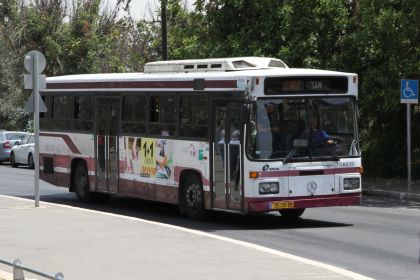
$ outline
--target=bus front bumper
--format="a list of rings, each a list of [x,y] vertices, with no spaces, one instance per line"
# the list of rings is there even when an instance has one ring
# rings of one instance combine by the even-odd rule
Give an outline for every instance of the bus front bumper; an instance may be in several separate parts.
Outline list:
[[[310,197],[301,197],[273,198],[245,198],[248,207],[247,212],[262,212],[275,211],[289,209],[311,208],[318,207],[340,206],[344,206],[359,205],[361,201],[361,192],[357,193],[352,193],[333,195],[318,196]]]

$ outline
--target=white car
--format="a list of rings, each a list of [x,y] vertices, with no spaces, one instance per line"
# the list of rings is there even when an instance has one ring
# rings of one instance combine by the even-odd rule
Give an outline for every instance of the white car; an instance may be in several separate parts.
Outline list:
[[[20,143],[14,146],[13,147],[11,151],[10,158],[10,162],[12,167],[16,167],[19,165],[27,165],[32,169],[34,169],[35,165],[34,160],[34,150],[35,146],[34,141],[34,134],[29,134],[24,137]]]

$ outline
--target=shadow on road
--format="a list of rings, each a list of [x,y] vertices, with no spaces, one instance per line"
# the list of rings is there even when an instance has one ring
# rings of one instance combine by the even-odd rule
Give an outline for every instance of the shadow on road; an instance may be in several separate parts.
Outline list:
[[[354,226],[351,224],[341,223],[310,219],[305,219],[305,213],[302,218],[294,221],[286,220],[276,213],[255,214],[245,216],[238,214],[210,211],[205,221],[199,222],[191,220],[179,213],[178,206],[138,199],[117,197],[111,197],[107,203],[101,203],[87,204],[79,202],[74,194],[70,193],[61,194],[45,195],[41,197],[41,203],[43,201],[93,210],[143,219],[163,223],[209,232],[232,229],[257,230],[278,229],[276,230],[289,229],[315,228],[342,227]],[[34,198],[26,196],[25,198]]]

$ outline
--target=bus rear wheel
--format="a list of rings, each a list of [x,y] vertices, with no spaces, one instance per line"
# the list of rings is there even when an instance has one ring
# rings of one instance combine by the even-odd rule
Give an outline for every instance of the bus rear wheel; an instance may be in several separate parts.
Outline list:
[[[201,179],[196,174],[190,174],[184,181],[182,186],[181,201],[183,211],[192,219],[197,220],[202,220],[206,217],[206,212],[204,208],[204,195],[202,183]]]
[[[90,202],[91,200],[91,194],[89,190],[88,174],[86,166],[83,162],[78,162],[75,167],[73,178],[74,189],[79,200],[83,202]]]
[[[306,208],[303,208],[299,209],[291,209],[281,210],[279,211],[282,217],[284,217],[286,219],[293,220],[297,219],[304,213],[305,209]]]

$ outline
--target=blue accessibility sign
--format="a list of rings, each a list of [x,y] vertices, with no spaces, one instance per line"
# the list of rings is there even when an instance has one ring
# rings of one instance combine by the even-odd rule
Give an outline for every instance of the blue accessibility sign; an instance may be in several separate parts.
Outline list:
[[[401,99],[401,103],[413,103],[417,104],[418,102],[418,95],[419,97],[418,88],[418,80],[401,80],[401,93],[400,97]]]

